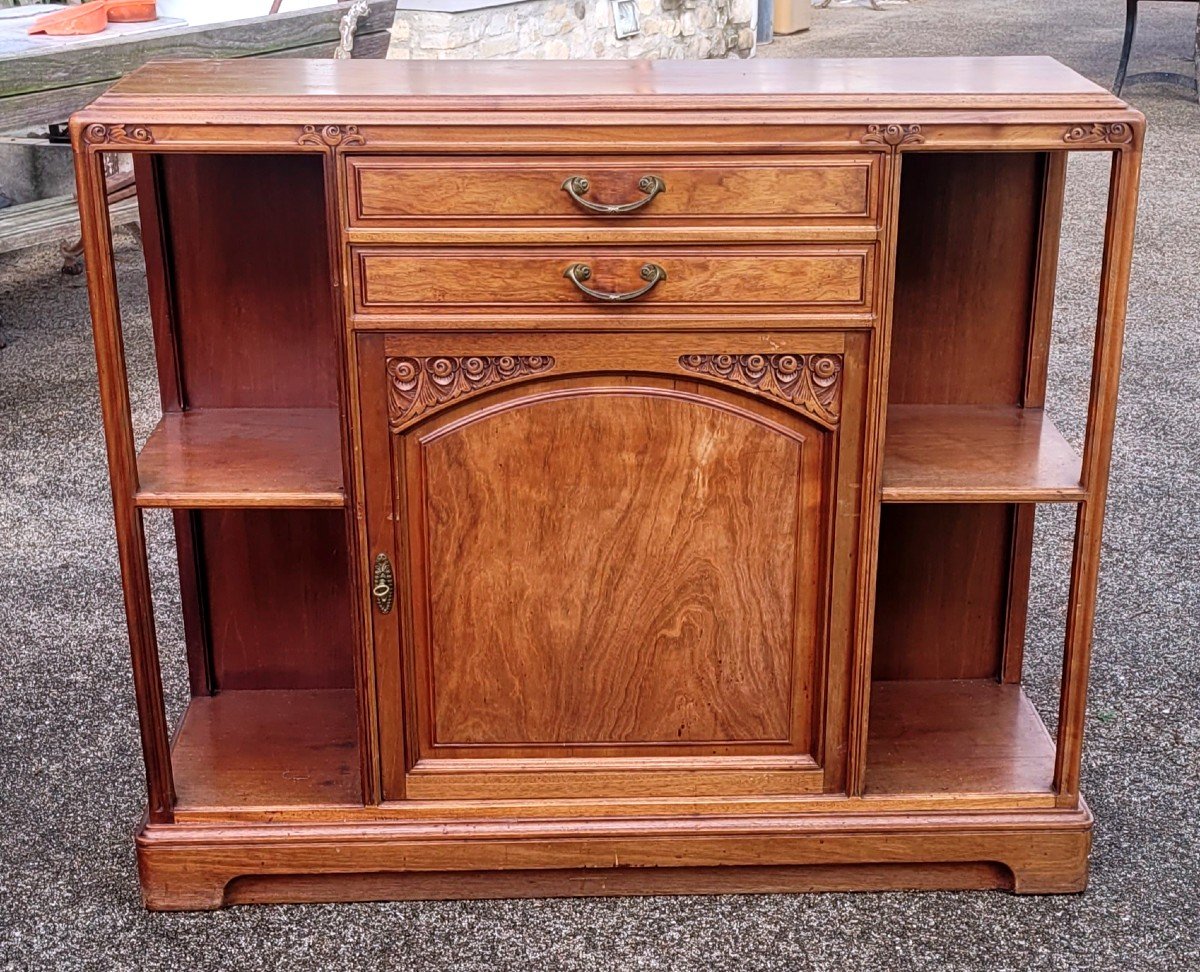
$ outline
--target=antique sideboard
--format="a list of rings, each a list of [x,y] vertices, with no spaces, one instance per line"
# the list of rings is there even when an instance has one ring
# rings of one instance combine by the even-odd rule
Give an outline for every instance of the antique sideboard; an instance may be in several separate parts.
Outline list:
[[[660,62],[175,62],[140,68],[72,120],[104,420],[149,795],[136,849],[147,907],[186,910],[239,902],[874,888],[1008,888],[1027,893],[1083,889],[1093,820],[1078,788],[1089,656],[1144,120],[1116,97],[1048,58]],[[1086,428],[1076,451],[1043,410],[1068,154],[1105,153],[1112,161]],[[101,164],[108,152],[134,155],[163,418],[139,450],[134,434]],[[1036,505],[1074,508],[1060,702],[1051,735],[1021,686]],[[173,517],[191,698],[173,730],[164,703],[142,518]]]

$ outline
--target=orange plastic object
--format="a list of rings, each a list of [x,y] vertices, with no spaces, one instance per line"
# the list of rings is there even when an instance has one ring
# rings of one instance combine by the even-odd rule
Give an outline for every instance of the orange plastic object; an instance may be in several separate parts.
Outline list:
[[[56,11],[37,18],[28,29],[29,35],[41,33],[53,36],[82,35],[97,33],[103,31],[107,25],[106,0],[92,0],[79,6]]]
[[[157,19],[156,0],[104,0],[108,21],[116,23],[128,23],[149,22]]]

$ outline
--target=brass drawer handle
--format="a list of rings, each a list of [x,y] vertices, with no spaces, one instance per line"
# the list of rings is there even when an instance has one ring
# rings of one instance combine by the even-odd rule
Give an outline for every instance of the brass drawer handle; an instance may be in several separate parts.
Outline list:
[[[388,614],[391,610],[393,605],[395,589],[394,574],[390,560],[385,553],[379,553],[376,558],[373,573],[373,583],[372,593],[378,610],[383,614]]]
[[[590,187],[589,181],[585,176],[576,175],[568,178],[564,181],[561,188],[579,205],[593,212],[610,215],[634,212],[647,204],[658,194],[666,191],[665,183],[658,175],[645,175],[639,180],[638,187],[645,195],[641,198],[625,204],[605,204],[595,203],[584,198]]]
[[[633,291],[614,293],[599,291],[587,286],[584,281],[590,279],[592,272],[588,265],[581,263],[575,263],[568,266],[563,273],[582,293],[597,300],[608,302],[625,302],[635,300],[649,293],[659,282],[667,279],[666,271],[660,266],[654,263],[647,263],[641,267],[640,276],[648,282],[643,286]]]

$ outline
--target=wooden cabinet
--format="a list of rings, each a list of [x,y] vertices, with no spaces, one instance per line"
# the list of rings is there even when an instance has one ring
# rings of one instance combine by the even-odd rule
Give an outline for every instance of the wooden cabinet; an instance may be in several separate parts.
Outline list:
[[[150,804],[137,849],[149,908],[331,899],[927,887],[1073,891],[1085,883],[1091,819],[1078,787],[1085,689],[1143,122],[1119,100],[1048,59],[922,61],[689,63],[455,64],[248,62],[156,64],[137,71],[73,120],[94,326]],[[1078,454],[1043,409],[1066,154],[1109,152],[1113,168],[1088,427]],[[112,151],[135,154],[163,417],[140,451],[133,436],[100,163]],[[1078,508],[1058,731],[1052,737],[1020,685],[1034,518],[1039,502]],[[141,517],[156,507],[174,517],[192,699],[175,733],[166,721]]]
[[[821,761],[829,569],[844,354],[836,336],[786,335],[790,353],[762,353],[765,342],[737,334],[599,335],[595,337],[371,335],[357,341],[371,540],[397,578],[396,609],[375,618],[384,798],[727,795],[819,792],[828,788]]]

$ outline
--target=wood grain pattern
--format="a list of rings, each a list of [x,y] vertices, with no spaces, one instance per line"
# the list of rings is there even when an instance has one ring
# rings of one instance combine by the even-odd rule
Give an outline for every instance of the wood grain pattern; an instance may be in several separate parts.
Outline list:
[[[875,681],[872,685],[872,712],[867,769],[867,796],[941,792],[976,793],[1038,793],[1051,795],[1055,745],[1021,687],[989,680],[939,681]]]
[[[584,296],[563,275],[572,263],[585,262],[593,273],[588,285],[603,292],[633,291],[646,283],[638,274],[643,265],[653,262],[664,268],[668,278],[639,300],[614,310],[626,314],[645,307],[716,307],[741,308],[757,305],[809,305],[856,310],[867,305],[872,248],[867,246],[712,249],[647,245],[622,249],[592,246],[570,250],[529,247],[482,250],[467,248],[451,249],[355,248],[355,290],[359,310],[370,311],[403,306],[446,307],[575,307],[612,314],[615,307]]]
[[[146,906],[159,910],[221,907],[228,883],[241,875],[422,874],[436,896],[455,896],[455,878],[488,870],[508,870],[516,880],[541,870],[582,869],[604,873],[616,866],[631,867],[647,881],[623,880],[624,887],[669,888],[652,877],[660,867],[679,867],[681,845],[687,848],[689,868],[737,867],[822,865],[837,869],[843,880],[851,879],[853,865],[999,862],[1011,875],[1016,893],[1061,893],[1085,888],[1092,815],[1084,809],[997,814],[973,813],[856,816],[851,818],[768,817],[747,821],[643,821],[616,827],[608,823],[583,827],[578,820],[466,828],[446,823],[361,826],[316,825],[279,827],[145,826],[137,839]],[[995,871],[971,871],[984,888],[995,886]],[[287,900],[289,882],[285,880],[272,900]],[[248,860],[244,847],[248,840],[257,850]]]
[[[223,903],[228,905],[291,902],[328,902],[481,899],[504,899],[685,894],[750,894],[867,891],[1012,889],[1014,882],[1012,873],[1002,865],[982,862],[974,864],[887,864],[771,866],[621,868],[434,873],[416,872],[340,875],[250,876],[233,880],[225,889]]]
[[[342,485],[339,417],[336,409],[203,409],[165,413],[139,455],[137,504],[143,507],[343,507],[346,501]]]
[[[902,168],[893,308],[893,336],[888,396],[890,404],[1021,404],[1024,383],[1030,310],[1034,288],[1042,180],[1038,154],[990,152],[905,155]]]
[[[203,583],[215,690],[352,687],[355,632],[343,512],[320,509],[226,509],[199,510],[199,540],[204,552]]]
[[[737,741],[789,741],[792,695],[803,697],[805,674],[793,669],[792,619],[797,611],[797,533],[818,526],[797,520],[817,484],[800,456],[807,443],[754,420],[712,406],[618,389],[553,398],[455,425],[423,444],[431,605],[432,745],[724,744]],[[775,499],[769,507],[753,501],[768,489]]]
[[[268,27],[261,18],[236,24],[226,22],[191,25],[181,22],[131,39],[129,35],[105,34],[66,45],[36,44],[16,57],[0,59],[0,89],[7,93],[35,92],[44,96],[48,89],[62,89],[95,82],[111,83],[151,62],[163,59],[260,57],[271,54],[295,57],[320,57],[338,43],[341,12],[331,3],[320,8],[284,11],[271,16]],[[370,11],[358,29],[365,46],[371,35],[387,31],[395,8],[385,0],[370,0]],[[60,121],[71,113],[67,111],[48,120]],[[82,99],[70,111],[87,103]],[[296,48],[310,48],[308,55]]]
[[[764,157],[669,159],[654,157],[599,160],[589,157],[547,159],[534,157],[485,159],[469,165],[443,158],[409,158],[402,161],[372,157],[352,157],[347,160],[352,226],[460,225],[475,228],[497,221],[529,226],[601,223],[607,228],[631,224],[754,222],[871,222],[877,197],[873,180],[878,161],[872,156],[826,156]],[[580,174],[590,183],[584,198],[596,204],[621,205],[644,197],[638,181],[646,175],[658,175],[667,189],[634,213],[618,216],[592,214],[573,201],[563,188],[564,181]]]
[[[1041,409],[989,406],[894,405],[889,407],[882,485],[884,502],[1026,502],[1077,501],[1085,495],[1079,480],[1080,459]]]
[[[873,677],[878,680],[913,679],[978,679],[998,676],[1002,650],[1008,585],[1007,562],[1011,532],[1011,507],[999,504],[885,504],[881,515],[874,627]]]
[[[300,64],[256,61],[153,63],[131,73],[96,103],[96,107],[113,110],[169,101],[173,106],[262,112],[298,102],[350,104],[383,111],[477,109],[536,112],[539,108],[628,111],[774,107],[803,110],[843,107],[858,110],[897,107],[912,110],[928,107],[1025,108],[1121,108],[1123,101],[1049,57],[1038,57],[986,58],[772,59],[741,61],[534,62],[493,60],[456,62],[451,70],[435,63],[407,61],[382,64],[365,60]]]
[[[321,162],[316,157],[190,154],[162,156],[160,208],[164,214],[182,397],[188,408],[239,407],[332,408],[338,405],[334,307]]]
[[[782,347],[802,354],[842,354],[847,345],[841,334],[790,333],[651,335],[526,334],[515,341],[511,336],[473,332],[443,334],[413,331],[389,335],[361,334],[357,337],[363,414],[372,418],[362,427],[368,474],[370,537],[375,549],[387,550],[398,543],[397,564],[414,557],[414,574],[420,574],[422,556],[403,551],[424,551],[427,534],[417,521],[426,501],[419,473],[424,462],[417,448],[396,449],[383,418],[389,412],[389,381],[383,363],[397,353],[431,360],[440,356],[495,355],[500,352],[554,358],[554,370],[525,381],[493,389],[426,416],[403,436],[414,441],[479,410],[507,407],[576,387],[576,394],[608,388],[624,395],[645,388],[670,399],[699,394],[702,405],[733,407],[770,426],[781,426],[821,443],[827,436],[782,403],[748,388],[726,389],[718,379],[689,374],[679,367],[680,352],[751,354]],[[840,784],[840,753],[845,726],[836,709],[823,711],[821,673],[828,666],[844,666],[847,632],[839,619],[837,641],[813,661],[812,694],[795,702],[796,733],[808,733],[829,762],[791,758],[790,768],[764,767],[755,751],[779,751],[779,744],[741,743],[715,767],[705,764],[695,745],[671,757],[640,756],[657,761],[625,774],[623,785],[610,760],[633,758],[595,744],[580,750],[580,758],[594,761],[585,769],[560,769],[573,757],[492,748],[494,766],[467,765],[481,754],[468,748],[452,758],[443,746],[435,760],[417,759],[416,727],[408,723],[417,703],[402,702],[402,683],[423,684],[414,673],[401,676],[399,645],[420,643],[422,635],[402,633],[399,623],[423,626],[427,612],[418,604],[406,620],[408,598],[401,596],[393,613],[375,616],[376,653],[385,791],[391,799],[457,797],[523,799],[534,789],[546,800],[560,792],[589,793],[591,812],[604,813],[606,804],[594,794],[660,796],[668,794],[704,799],[721,793],[794,793],[836,789]],[[853,563],[854,507],[862,498],[855,486],[857,442],[848,432],[838,476],[838,509],[846,511],[836,530],[843,562]],[[820,608],[821,596],[816,583],[798,593],[813,606],[797,616],[796,646],[824,642],[824,610],[842,618],[832,607]],[[860,343],[845,365],[844,421],[857,428],[862,384]],[[803,560],[817,578],[827,578],[826,527],[801,535]],[[407,478],[414,484],[393,499],[381,487],[393,475],[398,486]],[[397,540],[392,515],[411,524]],[[455,780],[433,764],[461,767]],[[400,464],[392,473],[393,453]],[[540,756],[543,765],[528,764]]]
[[[351,689],[315,691],[231,691],[191,700],[174,743],[172,753],[180,808],[254,808],[353,805],[362,803],[359,775],[355,696]]]

